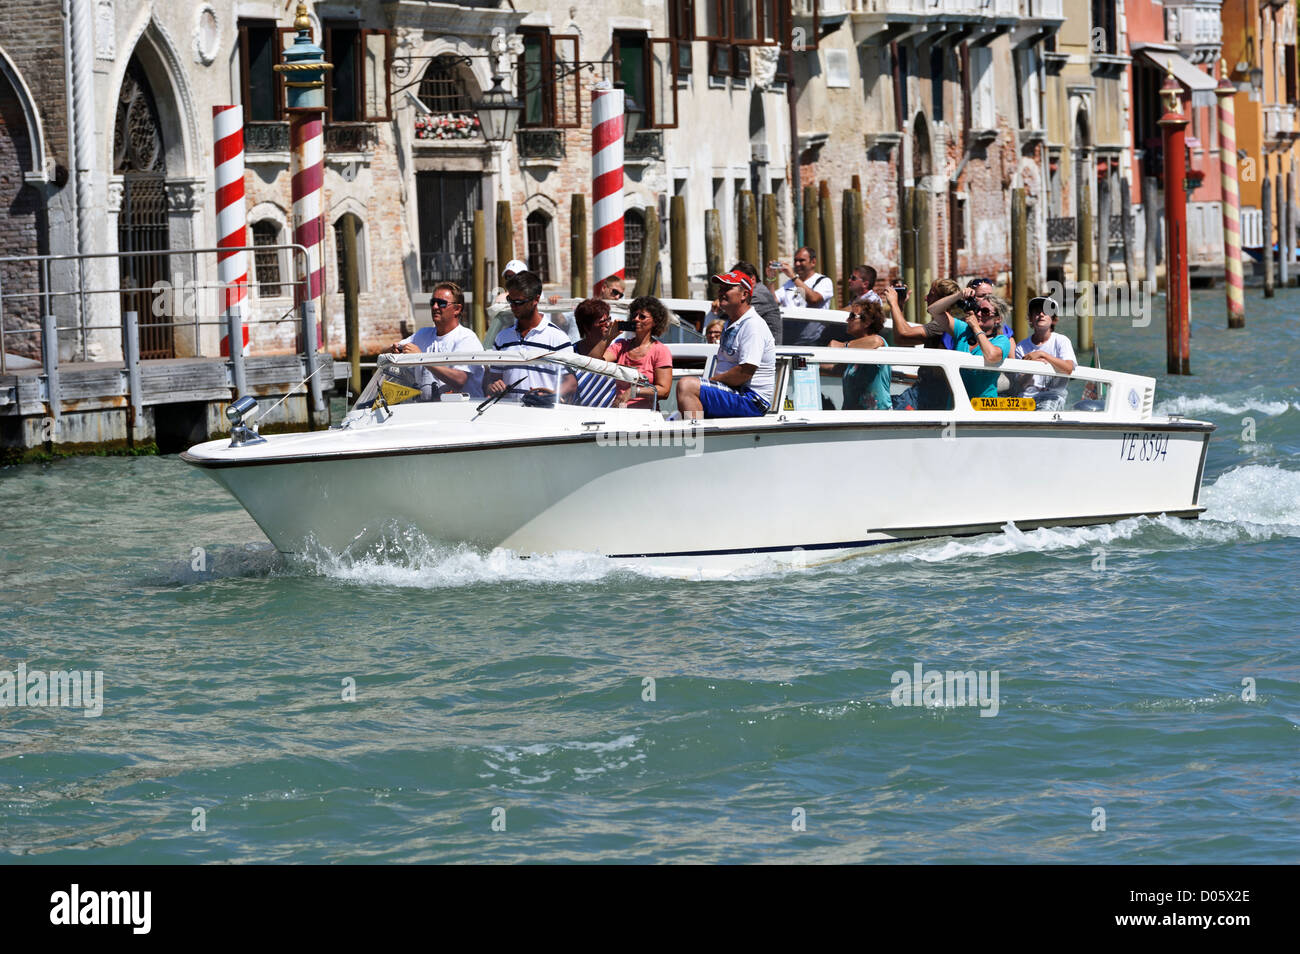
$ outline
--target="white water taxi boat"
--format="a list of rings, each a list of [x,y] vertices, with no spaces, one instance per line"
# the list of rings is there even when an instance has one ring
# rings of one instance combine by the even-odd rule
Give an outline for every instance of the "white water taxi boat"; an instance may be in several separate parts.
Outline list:
[[[574,373],[629,382],[636,371],[563,351],[523,358],[496,352],[381,356],[376,374],[345,420],[327,431],[262,437],[238,422],[232,438],[200,443],[181,456],[232,492],[279,550],[293,554],[314,546],[355,554],[395,527],[416,529],[434,543],[505,549],[524,555],[580,550],[685,575],[724,573],[766,562],[806,566],[851,557],[883,544],[945,536],[1105,523],[1145,514],[1196,518],[1211,423],[1153,414],[1155,379],[1113,371],[1080,368],[1068,376],[1066,411],[1031,410],[1032,401],[968,398],[961,372],[985,368],[977,357],[950,351],[909,348],[853,349],[780,347],[773,407],[764,417],[672,421],[660,410],[584,406],[573,402]],[[949,410],[845,410],[842,372],[853,365],[931,368],[952,392]],[[490,375],[550,374],[557,387],[544,391],[519,389],[494,400],[454,394],[426,402],[415,378],[440,364],[482,368]],[[700,373],[714,345],[674,344],[675,374]],[[1007,360],[997,369],[1008,377],[1043,372],[1041,362]],[[609,511],[635,500],[638,517],[632,532]]]

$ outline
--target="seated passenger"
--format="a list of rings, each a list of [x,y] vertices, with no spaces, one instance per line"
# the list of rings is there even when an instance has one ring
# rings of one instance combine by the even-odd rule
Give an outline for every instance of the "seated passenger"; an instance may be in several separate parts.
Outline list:
[[[724,325],[724,321],[720,319],[714,319],[708,322],[704,332],[706,342],[710,344],[716,344],[720,341]]]
[[[892,409],[890,385],[892,371],[890,365],[850,364],[833,364],[821,366],[828,374],[842,374],[843,410]],[[883,329],[885,318],[884,309],[878,296],[869,297],[864,294],[850,306],[846,323],[847,343],[832,340],[829,347],[843,347],[859,349],[874,349],[887,346],[880,333]]]
[[[996,366],[1011,356],[1010,338],[1001,331],[1009,314],[1009,307],[1006,301],[995,295],[977,300],[976,310],[970,315],[970,321],[950,317],[955,351],[982,356],[985,366]],[[960,373],[970,398],[983,397],[996,398],[999,372],[962,369]]]
[[[420,328],[412,335],[394,344],[390,350],[394,353],[444,353],[456,351],[483,351],[481,342],[469,328],[459,324],[464,310],[464,292],[455,282],[441,282],[435,286],[430,303],[433,326]],[[421,400],[436,400],[446,393],[465,393],[473,397],[483,397],[482,381],[484,370],[482,365],[462,365],[458,366],[428,366],[414,369],[422,393]]]
[[[605,299],[589,298],[580,303],[573,312],[580,338],[574,345],[575,353],[585,355],[598,354],[604,351],[619,333],[615,324],[610,318],[610,308]]]
[[[677,392],[677,403],[683,417],[747,417],[764,415],[771,405],[775,384],[775,343],[770,331],[751,304],[753,283],[747,274],[737,271],[713,277],[721,286],[720,306],[727,320],[718,348],[712,375],[707,382],[693,376],[680,379]]]
[[[525,271],[511,277],[506,284],[507,302],[516,323],[501,330],[494,340],[494,350],[531,357],[548,352],[569,348],[571,343],[567,335],[554,326],[538,307],[543,283],[535,273]],[[524,367],[512,367],[491,375],[492,379],[486,386],[487,393],[496,395],[508,390],[516,393],[532,390],[562,394],[567,400],[576,390],[576,380],[573,374],[554,364],[538,364]]]
[[[629,315],[634,327],[630,337],[619,337],[600,353],[592,350],[591,357],[638,369],[649,384],[631,385],[619,382],[615,405],[636,408],[654,409],[658,400],[668,398],[672,383],[672,356],[667,346],[658,339],[666,331],[669,321],[668,311],[658,299],[652,296],[641,296],[629,303]]]
[[[1032,333],[1031,337],[1020,342],[1015,351],[1016,358],[1041,361],[1060,373],[1067,374],[1073,372],[1077,365],[1071,342],[1066,336],[1055,332],[1059,310],[1056,302],[1050,298],[1038,297],[1029,301],[1029,322]],[[1050,411],[1063,410],[1067,399],[1068,378],[1044,374],[1040,375],[1021,375],[1021,381],[1025,386],[1020,396],[1034,399],[1037,409]]]

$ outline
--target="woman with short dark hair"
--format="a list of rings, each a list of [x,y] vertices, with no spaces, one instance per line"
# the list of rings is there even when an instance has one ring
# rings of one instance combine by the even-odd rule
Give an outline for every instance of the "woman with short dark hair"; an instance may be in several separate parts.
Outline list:
[[[574,346],[575,353],[584,355],[599,354],[606,349],[617,333],[614,323],[610,321],[610,309],[607,301],[596,298],[589,298],[580,303],[574,310],[574,317],[580,339]]]
[[[590,356],[626,366],[637,368],[650,384],[630,385],[619,383],[615,405],[651,409],[656,406],[656,400],[665,398],[670,394],[672,383],[672,357],[668,347],[658,340],[666,330],[670,319],[666,307],[654,296],[641,296],[629,303],[628,314],[634,328],[629,337],[619,337],[600,353],[593,349]]]
[[[890,386],[892,369],[890,365],[852,364],[835,364],[823,367],[831,373],[842,373],[843,393],[844,397],[842,410],[892,410]],[[845,328],[849,338],[848,343],[832,340],[829,346],[856,349],[874,349],[887,346],[881,334],[885,320],[884,308],[879,299],[862,296],[850,306]]]

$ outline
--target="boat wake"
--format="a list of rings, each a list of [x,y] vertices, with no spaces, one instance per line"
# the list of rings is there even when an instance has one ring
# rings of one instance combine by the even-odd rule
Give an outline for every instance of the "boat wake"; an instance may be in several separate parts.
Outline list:
[[[1182,395],[1159,403],[1153,412],[1157,415],[1180,415],[1190,417],[1209,415],[1233,415],[1255,413],[1270,416],[1278,416],[1290,410],[1300,410],[1300,404],[1282,400],[1273,401],[1255,397],[1246,397],[1233,401],[1207,395]]]
[[[1156,550],[1265,541],[1281,537],[1300,537],[1300,473],[1275,466],[1248,465],[1224,474],[1202,491],[1202,503],[1208,507],[1198,522],[1169,517],[1140,517],[1093,527],[1022,530],[1008,523],[1000,533],[962,539],[935,540],[881,547],[847,561],[806,569],[794,569],[771,560],[759,560],[751,567],[725,575],[722,579],[763,579],[815,573],[857,573],[864,567],[924,563],[938,564],[981,557],[1080,550],[1123,545]],[[433,543],[416,530],[391,528],[379,542],[358,553],[335,554],[316,546],[297,560],[307,571],[354,584],[435,589],[501,584],[539,586],[599,582],[618,575],[654,578],[702,578],[697,574],[666,573],[662,568],[627,566],[595,553],[565,552],[528,557],[501,548],[485,552],[463,545],[452,547]]]

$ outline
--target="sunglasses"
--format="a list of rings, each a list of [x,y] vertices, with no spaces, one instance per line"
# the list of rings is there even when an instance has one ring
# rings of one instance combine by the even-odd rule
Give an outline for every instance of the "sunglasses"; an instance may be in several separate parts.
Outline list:
[[[516,307],[524,305],[532,301],[539,300],[535,297],[531,298],[526,298],[522,299],[508,298],[506,300],[511,307]]]
[[[433,298],[430,303],[432,308],[440,310],[454,305],[458,303]]]
[[[623,298],[625,294],[621,291],[616,289],[609,289],[607,292],[611,300],[617,300]]]
[[[995,317],[997,313],[994,311],[980,309],[975,313],[982,318],[990,318]]]

